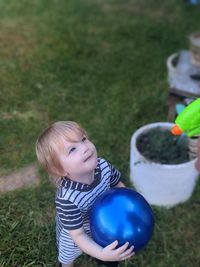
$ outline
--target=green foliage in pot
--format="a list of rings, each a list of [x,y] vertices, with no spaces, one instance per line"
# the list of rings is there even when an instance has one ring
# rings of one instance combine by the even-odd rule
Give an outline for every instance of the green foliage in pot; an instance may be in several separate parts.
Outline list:
[[[158,127],[145,132],[138,137],[137,140],[136,144],[137,148],[143,156],[151,161],[164,164],[180,164],[189,161],[187,138],[186,136],[173,136],[169,130]]]

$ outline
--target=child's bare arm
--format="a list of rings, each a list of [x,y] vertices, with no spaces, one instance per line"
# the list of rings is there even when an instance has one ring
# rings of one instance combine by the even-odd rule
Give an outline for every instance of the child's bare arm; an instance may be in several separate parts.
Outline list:
[[[119,181],[119,183],[113,187],[126,187],[123,182]]]
[[[121,261],[126,259],[134,255],[133,247],[128,248],[128,242],[126,243],[122,246],[116,249],[116,247],[118,243],[119,242],[115,241],[109,245],[104,248],[99,245],[88,236],[85,232],[83,228],[78,228],[80,229],[69,231],[70,235],[79,248],[84,252],[89,255],[103,261]]]

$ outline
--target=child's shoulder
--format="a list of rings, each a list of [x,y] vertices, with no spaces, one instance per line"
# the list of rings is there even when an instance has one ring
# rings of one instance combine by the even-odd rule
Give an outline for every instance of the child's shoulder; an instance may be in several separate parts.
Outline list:
[[[105,159],[101,157],[98,157],[98,167],[100,167],[100,169],[107,167],[110,167],[111,164]]]
[[[101,157],[98,157],[97,159],[98,161],[99,166],[100,165],[106,163],[107,163],[109,162],[105,159]]]

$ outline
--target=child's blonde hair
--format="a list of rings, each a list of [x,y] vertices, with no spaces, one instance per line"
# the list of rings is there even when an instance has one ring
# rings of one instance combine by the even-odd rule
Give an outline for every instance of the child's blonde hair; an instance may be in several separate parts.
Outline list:
[[[42,166],[51,176],[58,177],[63,175],[63,169],[58,159],[58,154],[63,148],[63,141],[65,140],[71,142],[76,142],[80,140],[84,136],[88,137],[86,132],[80,125],[75,122],[71,121],[59,121],[61,122],[56,122],[51,125],[42,132],[38,139],[36,143],[36,152],[37,158],[39,162]]]

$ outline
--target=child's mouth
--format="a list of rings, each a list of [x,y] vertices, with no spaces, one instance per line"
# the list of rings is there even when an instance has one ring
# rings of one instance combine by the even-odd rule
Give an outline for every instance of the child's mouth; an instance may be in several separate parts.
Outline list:
[[[94,154],[90,154],[84,161],[85,162],[89,160],[92,156]]]

